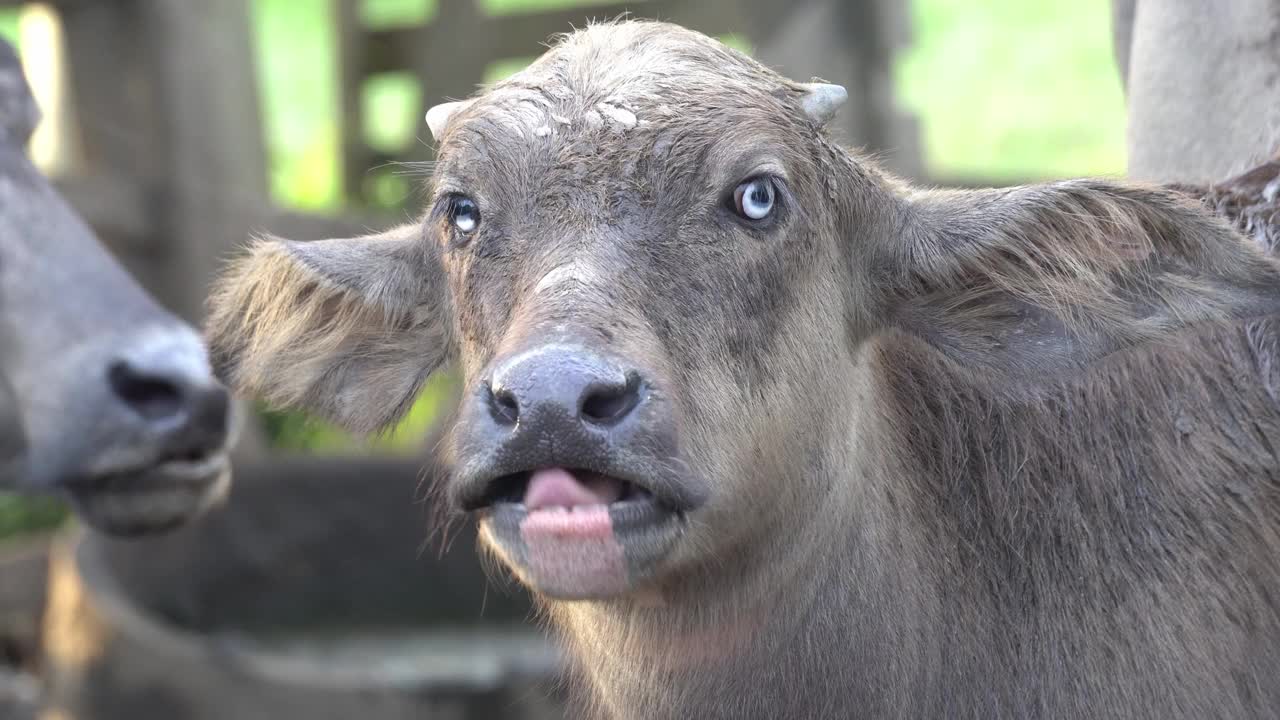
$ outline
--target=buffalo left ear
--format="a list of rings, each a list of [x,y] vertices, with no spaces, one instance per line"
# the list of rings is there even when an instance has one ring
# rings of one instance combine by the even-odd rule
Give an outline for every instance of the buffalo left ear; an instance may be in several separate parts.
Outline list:
[[[206,334],[216,372],[234,388],[260,397],[276,407],[306,409],[356,432],[371,432],[391,424],[406,412],[423,383],[453,353],[448,287],[434,247],[423,239],[421,225],[406,225],[380,234],[356,238],[298,242],[268,239],[257,242],[246,256],[233,263],[212,292]]]
[[[1193,325],[1268,316],[1280,312],[1280,263],[1191,200],[1167,189],[1082,180],[1004,190],[923,192],[909,201],[907,229],[888,247],[882,284],[893,325],[921,338],[958,363],[987,370],[1009,380],[1039,382],[1060,371],[1081,368],[1111,353],[1142,343],[1162,341]]]

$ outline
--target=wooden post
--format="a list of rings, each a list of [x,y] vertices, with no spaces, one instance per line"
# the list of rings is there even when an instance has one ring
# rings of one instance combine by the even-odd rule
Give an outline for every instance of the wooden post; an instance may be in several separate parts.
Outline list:
[[[228,253],[243,244],[269,201],[261,115],[259,106],[246,0],[148,0],[146,20],[151,36],[157,98],[167,146],[166,177],[158,189],[172,275],[164,285],[168,299],[179,313],[193,322],[201,318],[208,285]]]
[[[136,208],[144,214],[140,225],[149,231],[154,225],[151,219],[154,190],[164,180],[167,156],[154,84],[151,78],[151,55],[144,29],[142,7],[138,2],[73,3],[60,7],[69,60],[69,75],[78,121],[82,167],[73,168],[75,179],[86,187],[109,188],[134,198]],[[171,308],[172,298],[164,297],[164,250],[158,242],[159,234],[150,232],[143,237],[128,237],[94,223],[95,230],[139,281]]]
[[[336,22],[335,33],[338,40],[338,63],[341,80],[339,91],[341,107],[341,135],[342,139],[341,170],[343,181],[342,196],[350,201],[362,198],[363,182],[367,172],[374,164],[371,149],[365,144],[363,132],[362,91],[369,54],[368,36],[363,27],[359,15],[360,0],[339,0],[336,4]]]

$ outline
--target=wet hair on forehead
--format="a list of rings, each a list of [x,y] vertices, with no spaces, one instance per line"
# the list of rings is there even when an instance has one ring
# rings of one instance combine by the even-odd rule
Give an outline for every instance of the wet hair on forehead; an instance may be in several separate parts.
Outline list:
[[[529,85],[569,88],[594,100],[610,99],[643,103],[651,93],[666,97],[674,92],[694,94],[699,90],[720,93],[732,91],[754,94],[776,93],[788,88],[795,89],[795,83],[745,55],[701,34],[674,26],[650,22],[592,25],[586,30],[559,36],[548,51],[527,69],[495,87]]]
[[[727,123],[754,116],[777,121],[787,115],[802,123],[795,100],[805,92],[804,87],[778,74],[746,56],[700,34],[654,22],[597,25],[558,38],[551,49],[524,70],[486,90],[458,114],[457,126],[469,128],[459,139],[494,141],[504,136],[528,140],[571,130],[580,135],[626,133],[640,128],[677,125],[681,116],[696,116],[700,121],[690,125],[712,135],[720,122],[706,123],[708,117]]]

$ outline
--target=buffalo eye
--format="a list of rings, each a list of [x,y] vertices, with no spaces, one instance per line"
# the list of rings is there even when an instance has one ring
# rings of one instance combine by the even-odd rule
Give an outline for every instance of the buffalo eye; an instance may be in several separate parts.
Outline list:
[[[480,212],[477,204],[471,199],[465,196],[459,195],[451,199],[449,207],[449,219],[456,229],[465,234],[470,234],[478,227],[480,220]]]
[[[758,177],[744,181],[738,185],[734,192],[734,209],[743,218],[754,221],[759,221],[768,218],[774,211],[776,196],[776,191],[773,181],[766,177]]]

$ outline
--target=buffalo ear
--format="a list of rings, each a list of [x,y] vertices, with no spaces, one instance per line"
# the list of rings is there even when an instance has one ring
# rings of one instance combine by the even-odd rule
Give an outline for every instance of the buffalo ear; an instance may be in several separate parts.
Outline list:
[[[232,263],[211,294],[206,334],[217,373],[228,383],[277,407],[305,409],[356,432],[371,432],[385,427],[403,415],[430,374],[453,353],[447,284],[434,247],[424,240],[421,225],[407,225],[379,234],[355,238],[297,242],[269,238],[256,241],[245,256]]]
[[[991,369],[1008,378],[1043,379],[1045,374],[1083,367],[1108,354],[1141,343],[1161,341],[1192,325],[1266,316],[1280,312],[1280,264],[1192,200],[1170,190],[1098,181],[1071,181],[1009,190],[924,192],[909,199],[907,230],[889,253],[886,301],[894,325],[922,338],[961,365]]]

